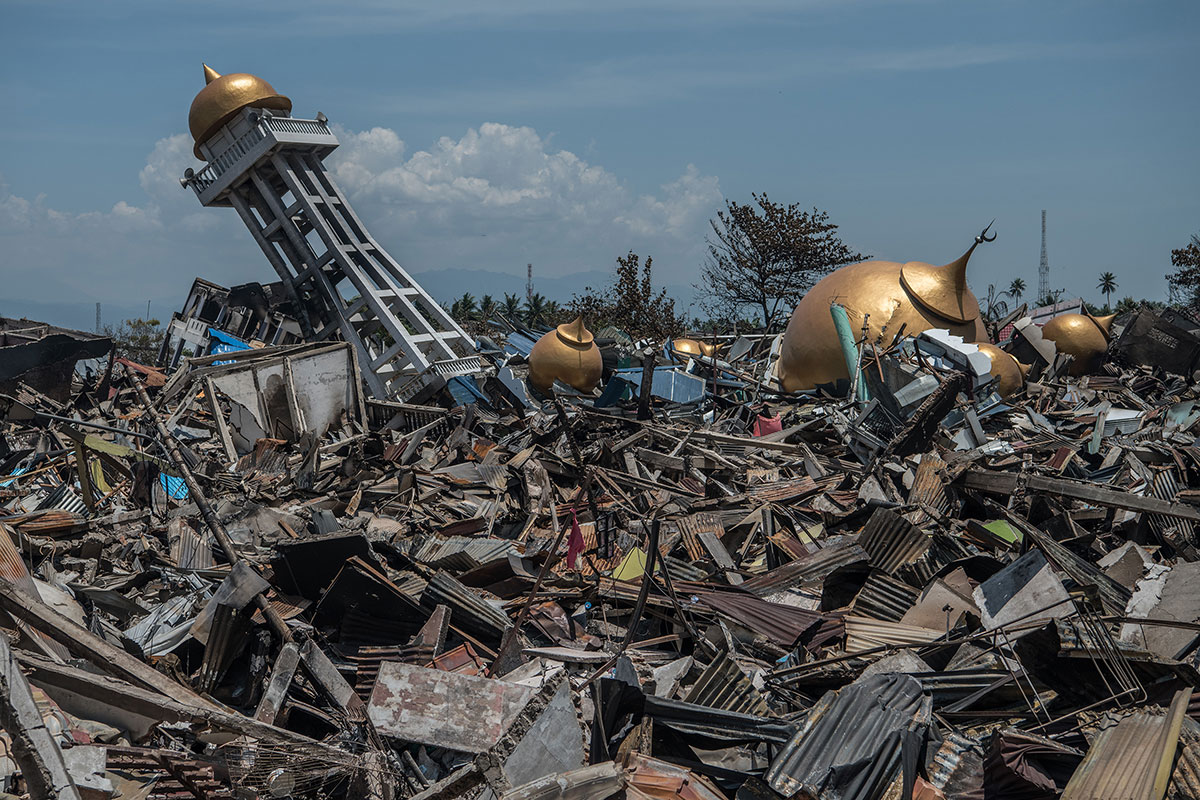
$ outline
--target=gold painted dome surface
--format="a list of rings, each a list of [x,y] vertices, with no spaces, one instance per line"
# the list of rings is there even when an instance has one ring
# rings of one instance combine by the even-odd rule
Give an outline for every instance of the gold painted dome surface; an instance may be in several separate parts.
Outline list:
[[[690,338],[676,338],[672,340],[671,348],[677,352],[693,356],[711,356],[719,350],[720,345],[715,345]]]
[[[579,391],[588,392],[597,386],[603,374],[602,356],[591,332],[587,330],[581,317],[548,332],[537,341],[529,356],[529,383],[540,391],[547,394],[551,391],[554,381],[559,380]]]
[[[993,344],[988,342],[979,342],[976,347],[990,357],[992,364],[990,372],[996,379],[996,389],[1002,398],[1007,398],[1018,392],[1022,388],[1029,366],[1021,364],[1012,355]]]
[[[849,378],[848,371],[830,312],[830,303],[837,302],[845,308],[856,339],[861,335],[864,317],[868,317],[868,342],[890,344],[903,326],[906,337],[931,329],[942,328],[970,343],[988,339],[979,311],[978,302],[966,283],[965,276],[968,259],[979,242],[991,240],[981,234],[961,258],[941,268],[919,262],[906,263],[872,260],[842,267],[822,279],[803,297],[793,313],[783,337],[778,373],[785,391],[799,391]]]
[[[292,106],[290,99],[277,93],[271,85],[257,76],[244,73],[221,75],[204,64],[206,85],[194,98],[189,113],[189,128],[195,142],[194,152],[197,158],[203,158],[198,146],[209,139],[218,129],[232,118],[243,108],[250,107],[273,109],[290,113]]]
[[[1077,378],[1097,368],[1108,348],[1108,334],[1115,315],[1096,317],[1085,314],[1069,313],[1053,318],[1042,327],[1042,336],[1054,342],[1058,352],[1070,354],[1074,358],[1068,373]]]

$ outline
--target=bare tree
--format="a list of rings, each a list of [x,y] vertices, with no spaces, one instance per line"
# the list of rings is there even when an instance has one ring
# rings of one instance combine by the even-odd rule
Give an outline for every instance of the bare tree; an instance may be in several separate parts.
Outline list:
[[[769,327],[790,311],[805,293],[822,277],[840,266],[864,260],[869,257],[850,250],[836,234],[837,226],[828,221],[828,213],[814,208],[811,212],[800,210],[798,204],[784,205],[770,201],[765,194],[752,194],[754,203],[744,205],[730,200],[711,222],[712,236],[707,238],[708,256],[702,268],[701,281],[696,288],[708,295],[703,303],[711,312],[734,317],[749,306],[761,314],[764,327]]]

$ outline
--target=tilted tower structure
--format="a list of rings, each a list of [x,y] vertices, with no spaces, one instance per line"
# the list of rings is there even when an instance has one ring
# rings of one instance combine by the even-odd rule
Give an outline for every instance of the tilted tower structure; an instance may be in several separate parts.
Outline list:
[[[1049,268],[1047,252],[1046,235],[1046,210],[1043,209],[1041,213],[1042,230],[1040,263],[1038,272],[1039,280],[1037,303],[1041,303],[1050,296],[1049,279]]]
[[[368,391],[377,398],[408,397],[435,376],[450,377],[479,371],[482,365],[471,338],[371,236],[323,164],[324,158],[340,144],[321,112],[312,120],[291,117],[291,101],[258,77],[243,73],[222,75],[204,65],[206,85],[191,103],[189,122],[196,157],[208,162],[201,170],[187,169],[180,183],[191,187],[203,206],[233,206],[282,281],[295,307],[304,338],[319,341],[339,336],[354,346]]]

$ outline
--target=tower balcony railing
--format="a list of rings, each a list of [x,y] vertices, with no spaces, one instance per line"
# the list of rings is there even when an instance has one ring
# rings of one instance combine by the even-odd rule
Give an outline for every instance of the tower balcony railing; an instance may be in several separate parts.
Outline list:
[[[338,141],[324,118],[303,119],[250,112],[253,114],[251,126],[219,154],[212,158],[204,168],[184,177],[183,184],[192,188],[204,205],[211,203],[227,190],[235,178],[281,144],[305,146],[318,150],[323,156],[338,146]]]

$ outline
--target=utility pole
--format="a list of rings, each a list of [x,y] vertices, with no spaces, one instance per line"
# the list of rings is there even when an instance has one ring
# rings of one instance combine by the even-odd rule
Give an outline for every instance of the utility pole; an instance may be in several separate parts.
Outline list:
[[[526,296],[527,303],[531,303],[533,292],[533,268],[531,262],[527,264],[527,273]]]

